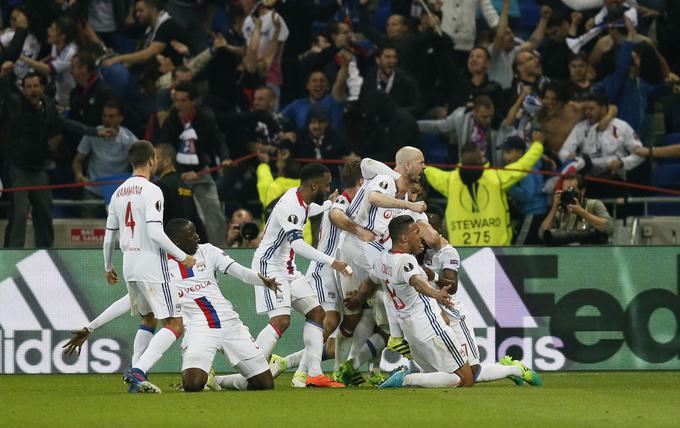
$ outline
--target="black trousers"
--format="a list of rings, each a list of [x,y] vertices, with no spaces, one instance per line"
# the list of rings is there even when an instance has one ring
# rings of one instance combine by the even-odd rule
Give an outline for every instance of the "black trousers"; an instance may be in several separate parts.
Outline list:
[[[11,193],[10,206],[8,217],[8,223],[5,236],[5,247],[24,248],[26,239],[26,227],[30,208],[32,215],[36,247],[52,247],[54,238],[52,219],[52,190],[31,190]],[[45,171],[31,171],[15,166],[6,166],[5,174],[8,187],[40,186],[49,184],[47,175]]]

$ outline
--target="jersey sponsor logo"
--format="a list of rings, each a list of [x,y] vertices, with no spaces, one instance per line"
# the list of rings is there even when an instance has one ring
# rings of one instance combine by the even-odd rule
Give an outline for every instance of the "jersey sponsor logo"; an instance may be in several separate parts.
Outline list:
[[[0,373],[85,373],[89,372],[108,373],[119,371],[122,367],[121,350],[128,347],[124,343],[108,338],[101,338],[85,342],[77,360],[65,359],[62,352],[62,347],[70,338],[70,330],[80,330],[90,319],[81,303],[85,298],[79,298],[77,290],[69,277],[61,274],[68,271],[59,258],[44,250],[39,250],[16,263],[17,276],[4,279],[0,284],[0,343],[2,347],[0,354]]]
[[[211,283],[210,281],[202,281],[189,287],[185,286],[177,285],[178,293],[180,298],[184,297],[186,293],[187,294],[199,291],[210,287]]]
[[[405,272],[409,272],[413,270],[414,269],[414,265],[410,262],[404,265],[404,270]]]

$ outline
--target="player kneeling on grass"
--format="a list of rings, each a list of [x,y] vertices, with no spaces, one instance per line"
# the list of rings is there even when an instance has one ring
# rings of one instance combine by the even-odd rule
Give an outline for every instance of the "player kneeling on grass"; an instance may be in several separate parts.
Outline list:
[[[392,250],[383,252],[374,262],[372,269],[369,273],[369,281],[363,284],[359,291],[361,296],[370,285],[381,284],[390,297],[396,313],[396,318],[409,344],[413,358],[422,369],[423,373],[413,373],[405,368],[400,369],[378,387],[385,388],[407,386],[438,387],[474,386],[474,381],[472,371],[465,355],[454,333],[442,319],[439,305],[452,308],[448,293],[450,286],[439,289],[430,288],[426,274],[418,264],[415,256],[423,251],[422,239],[418,227],[410,216],[401,215],[392,219],[389,225],[389,232],[392,242]],[[351,295],[347,303],[353,304],[353,299]]]
[[[278,283],[273,279],[266,277],[240,265],[220,249],[210,244],[199,244],[199,237],[192,222],[185,219],[173,219],[166,226],[166,233],[176,245],[188,254],[193,254],[197,262],[193,269],[187,269],[180,263],[169,262],[169,273],[177,288],[182,306],[185,328],[185,333],[182,345],[182,383],[184,391],[191,392],[202,391],[208,380],[210,370],[216,352],[221,351],[227,359],[241,374],[217,376],[216,381],[221,387],[240,390],[251,389],[274,389],[274,383],[267,361],[231,304],[221,293],[215,274],[216,270],[231,275],[245,282],[278,291]]]

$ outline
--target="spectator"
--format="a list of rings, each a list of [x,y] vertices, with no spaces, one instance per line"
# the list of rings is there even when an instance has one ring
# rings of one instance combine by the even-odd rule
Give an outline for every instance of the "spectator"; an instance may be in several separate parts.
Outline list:
[[[325,105],[330,109],[331,115],[331,127],[337,130],[342,130],[342,119],[343,109],[342,102],[345,98],[344,89],[345,82],[341,79],[336,79],[331,94],[327,94],[329,85],[326,75],[320,71],[313,71],[308,77],[306,87],[308,96],[294,101],[283,109],[281,112],[295,130],[304,129],[306,125],[308,112],[311,105],[319,103]]]
[[[114,97],[113,91],[109,85],[101,78],[96,68],[96,57],[93,53],[81,51],[73,56],[71,63],[71,72],[74,77],[77,86],[71,91],[69,103],[70,109],[70,117],[91,126],[96,126],[102,119],[102,112],[105,104]]]
[[[569,59],[572,53],[566,42],[567,37],[572,37],[576,36],[582,17],[581,13],[574,13],[569,16],[563,9],[559,9],[553,12],[548,22],[545,34],[548,36],[541,45],[539,51],[545,75],[552,79],[563,81],[569,79],[569,69],[568,65]]]
[[[489,27],[492,28],[499,26],[499,16],[490,0],[449,0],[442,3],[442,30],[453,39],[456,57],[456,61],[460,68],[467,60],[469,53],[474,46],[477,32],[476,27],[476,22],[477,10],[481,7],[482,14]]]
[[[155,56],[160,54],[171,59],[174,65],[179,65],[183,62],[182,44],[185,48],[188,43],[186,32],[169,13],[162,8],[163,0],[135,0],[134,7],[135,17],[139,23],[148,26],[137,50],[132,53],[114,56],[103,61],[101,66],[106,67],[119,63],[126,64],[140,64]]]
[[[97,136],[84,136],[80,141],[72,166],[76,182],[91,182],[103,178],[122,174],[129,171],[128,150],[129,146],[137,140],[134,134],[129,130],[121,125],[123,121],[122,105],[116,101],[110,100],[104,106],[100,118],[101,124],[100,128],[112,129],[115,133],[112,138],[104,138]],[[96,186],[86,186],[83,192],[83,199],[87,200],[100,199],[104,196],[100,187]],[[97,213],[102,214],[101,210],[88,210],[83,206],[83,217],[94,217]],[[85,176],[85,163],[87,171],[87,176]]]
[[[125,28],[125,21],[128,15],[130,4],[130,0],[89,0],[89,2],[80,2],[83,3],[90,3],[86,7],[85,15],[89,26],[94,32],[100,41],[114,50],[120,52],[121,48],[125,49],[126,42],[122,34]]]
[[[21,60],[36,71],[53,79],[56,90],[55,99],[57,103],[60,107],[67,107],[69,103],[69,98],[71,90],[75,88],[76,84],[74,77],[70,72],[71,61],[73,57],[77,52],[78,48],[75,42],[77,31],[76,24],[72,18],[67,15],[62,15],[53,22],[48,29],[47,41],[51,46],[51,53],[49,58],[44,62],[40,62],[23,55],[21,56]]]
[[[528,41],[524,41],[516,38],[509,26],[508,20],[509,0],[504,0],[504,5],[498,26],[492,33],[492,38],[493,42],[489,49],[491,60],[489,70],[489,78],[493,81],[497,82],[501,85],[503,89],[511,88],[516,70],[516,64],[524,65],[524,61],[531,59],[537,61],[540,68],[540,61],[531,51],[537,49],[544,37],[548,21],[553,11],[547,6],[542,7],[541,12],[541,18],[537,26]],[[525,58],[518,64],[516,57],[520,51],[532,54],[535,58]],[[521,91],[514,92],[517,96]]]
[[[376,88],[385,92],[394,100],[397,106],[402,108],[410,113],[415,117],[419,115],[423,108],[421,104],[421,96],[415,80],[407,73],[401,69],[397,69],[398,55],[394,46],[389,45],[385,45],[378,48],[375,55],[375,61],[377,65],[377,71],[372,73],[368,73],[364,80],[362,91],[367,91]]]
[[[528,173],[517,171],[531,169],[540,158],[543,151],[540,133],[535,133],[534,142],[526,153],[516,162],[508,165],[509,170],[497,170],[481,169],[485,164],[478,146],[473,143],[466,144],[461,150],[461,160],[463,166],[473,167],[473,169],[459,168],[453,171],[445,171],[431,167],[425,168],[425,175],[431,186],[447,198],[446,217],[449,243],[454,246],[486,246],[509,245],[512,239],[512,231],[509,219],[507,192],[511,187],[525,177]]]
[[[492,125],[495,109],[492,99],[485,95],[481,95],[474,99],[472,109],[461,107],[455,110],[446,118],[437,120],[424,120],[418,121],[418,128],[423,132],[442,134],[453,133],[453,144],[457,148],[455,156],[449,156],[453,159],[461,159],[460,151],[469,141],[478,146],[484,163],[490,162],[494,165],[499,165],[501,160],[496,152],[499,148],[503,141],[502,133],[493,129]]]
[[[191,82],[193,78],[193,73],[189,68],[183,65],[181,65],[175,68],[174,66],[170,73],[171,77],[171,83],[166,87],[159,87],[155,94],[156,116],[159,125],[161,128],[173,104],[172,95],[177,85],[182,82]]]
[[[182,180],[188,182],[191,186],[206,228],[209,242],[218,246],[222,245],[226,234],[226,224],[214,180],[205,170],[214,165],[218,157],[225,166],[230,162],[224,135],[218,127],[212,111],[199,105],[197,88],[189,82],[182,82],[176,86],[174,96],[174,106],[170,111],[162,127],[159,142],[172,144],[177,153],[177,167],[181,175]]]
[[[478,96],[485,95],[491,98],[496,109],[496,116],[502,116],[503,107],[502,96],[503,92],[499,83],[489,80],[488,73],[490,58],[488,51],[482,48],[475,48],[470,51],[467,64],[467,74],[459,76],[454,86],[449,98],[448,109],[451,112],[460,107],[471,108],[475,100]]]
[[[27,73],[22,80],[22,92],[20,93],[9,76],[11,71],[12,63],[4,63],[0,72],[0,98],[2,106],[0,127],[4,149],[4,184],[11,187],[32,186],[41,186],[49,184],[45,170],[50,152],[49,140],[63,129],[67,129],[76,134],[111,136],[111,130],[91,128],[73,121],[65,119],[59,114],[53,101],[44,95],[45,85],[42,75],[33,72]],[[23,248],[25,244],[26,224],[31,206],[35,237],[35,246],[40,247],[51,247],[53,242],[52,215],[52,199],[50,190],[31,190],[12,193],[8,224],[6,232],[5,247]]]
[[[353,136],[352,141],[358,141],[357,145],[353,147],[353,151],[363,157],[368,157],[385,162],[393,161],[394,155],[399,148],[406,146],[419,147],[418,124],[408,112],[398,107],[390,96],[382,91],[375,89],[362,94],[359,102],[358,123],[347,128],[356,131],[356,136]]]
[[[605,94],[594,93],[585,100],[585,115],[586,119],[578,123],[572,130],[559,153],[559,157],[562,162],[569,160],[583,160],[584,173],[599,177],[625,180],[626,173],[643,163],[644,159],[635,154],[635,150],[642,145],[637,135],[631,126],[621,119],[613,119],[604,131],[600,132],[598,128],[599,122],[607,115],[609,100]],[[608,186],[598,190],[604,194],[614,195],[620,189]],[[598,193],[595,189],[591,189],[591,193]]]
[[[562,183],[562,190],[556,190],[552,200],[552,206],[538,232],[542,238],[552,244],[559,244],[555,242],[549,242],[553,238],[549,232],[556,230],[565,232],[584,231],[598,231],[610,235],[614,232],[614,223],[603,202],[597,199],[586,198],[586,191],[583,178],[580,174],[570,174],[565,177]],[[571,201],[565,200],[562,195],[565,190],[571,190],[574,196]],[[591,237],[588,243],[593,243]]]
[[[192,186],[183,181],[180,174],[176,169],[175,159],[177,154],[172,145],[164,143],[156,146],[157,164],[155,174],[159,177],[157,183],[163,194],[165,203],[163,217],[163,222],[165,226],[170,220],[177,218],[182,218],[190,220],[195,225],[202,242],[208,242],[203,223],[199,217],[193,195]]]
[[[565,91],[566,100],[570,101],[573,100],[580,99],[591,92],[592,83],[588,73],[588,69],[587,54],[585,52],[578,54],[570,54],[568,65],[569,69],[569,79],[566,84]]]
[[[249,230],[243,228],[244,225],[253,225],[251,226],[245,226],[255,230],[253,226],[259,229],[252,213],[246,209],[237,209],[232,215],[229,221],[226,243],[227,248],[257,248],[261,239],[261,234],[257,233],[254,239],[247,239],[249,238],[248,234]]]
[[[27,32],[24,38],[22,34],[26,31],[28,24],[24,7],[18,6],[12,10],[10,17],[10,24],[0,36],[0,49],[4,52],[10,52],[12,42],[20,27],[19,37],[24,39],[23,45],[19,45],[19,51],[15,57],[9,60],[13,60],[21,54],[33,60],[37,60],[40,50],[40,44],[35,35],[31,32]],[[14,67],[14,73],[19,80],[33,69],[27,64],[22,61],[17,61]],[[0,65],[5,61],[0,59]]]
[[[512,95],[520,95],[525,87],[531,88],[530,94],[535,96],[539,94],[544,85],[551,80],[543,75],[542,65],[539,57],[532,51],[524,49],[517,52],[513,66],[515,73],[515,80],[513,84]]]
[[[507,193],[511,201],[519,211],[520,219],[513,243],[515,245],[537,245],[541,243],[537,232],[547,212],[547,195],[543,192],[544,178],[540,173],[531,173],[509,189]],[[517,136],[508,138],[502,146],[502,154],[505,165],[515,164],[526,152],[527,146],[523,139]],[[533,167],[533,171],[539,171],[543,168],[540,158]]]

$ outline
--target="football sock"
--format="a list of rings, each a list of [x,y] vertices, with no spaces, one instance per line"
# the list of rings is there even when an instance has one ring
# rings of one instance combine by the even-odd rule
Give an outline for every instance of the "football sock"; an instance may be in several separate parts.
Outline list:
[[[374,333],[364,344],[359,350],[358,352],[353,352],[352,356],[354,368],[359,369],[363,364],[371,361],[377,354],[382,353],[382,351],[386,345],[384,340],[381,335]]]
[[[269,358],[280,336],[276,328],[270,323],[261,330],[256,339],[256,343],[262,352],[265,358]]]
[[[305,346],[304,353],[302,359],[301,366],[305,366],[307,374],[311,377],[315,377],[322,374],[321,365],[321,359],[323,348],[323,326],[309,320],[306,320],[303,331],[303,338]]]
[[[475,382],[488,382],[506,378],[511,375],[521,377],[522,373],[520,367],[514,365],[510,366],[506,366],[499,364],[481,364]]]
[[[286,362],[286,367],[289,368],[295,368],[299,366],[301,362],[304,353],[304,349],[289,355],[288,355],[284,358]]]
[[[216,376],[215,378],[219,385],[223,388],[233,390],[247,390],[248,386],[248,382],[246,378],[240,374],[233,374],[229,375],[221,376]]]
[[[132,366],[135,366],[141,356],[147,348],[154,335],[154,329],[148,326],[140,325],[136,333],[133,344]]]
[[[339,365],[348,360],[351,348],[352,342],[352,338],[345,337],[342,332],[337,335],[335,346],[335,360],[334,369],[338,369]]]
[[[375,326],[375,323],[372,310],[368,309],[364,310],[361,318],[354,331],[352,339],[352,345],[350,355],[358,352],[372,334]]]
[[[460,377],[454,373],[435,372],[433,373],[414,373],[406,375],[404,378],[403,386],[412,386],[429,388],[450,387],[456,387],[461,381]]]
[[[143,353],[137,362],[134,367],[139,369],[146,373],[164,354],[180,335],[166,325],[155,334],[149,343],[147,348]]]
[[[129,295],[127,294],[113,303],[97,317],[85,326],[87,328],[91,331],[100,327],[115,319],[129,311],[131,307]]]
[[[380,367],[382,359],[382,354],[383,354],[382,350],[379,350],[373,358],[371,370],[372,373],[375,373],[379,374],[380,372]]]

